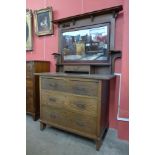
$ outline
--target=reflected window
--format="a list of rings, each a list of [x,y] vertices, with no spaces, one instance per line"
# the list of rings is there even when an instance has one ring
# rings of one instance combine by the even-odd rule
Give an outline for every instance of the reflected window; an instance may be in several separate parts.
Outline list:
[[[109,25],[104,25],[104,26],[93,28],[86,29],[73,31],[67,32],[62,33],[62,50],[64,58],[64,61],[76,61],[74,60],[81,61],[103,61],[103,60],[107,61],[108,59],[108,55],[107,53],[109,49]]]

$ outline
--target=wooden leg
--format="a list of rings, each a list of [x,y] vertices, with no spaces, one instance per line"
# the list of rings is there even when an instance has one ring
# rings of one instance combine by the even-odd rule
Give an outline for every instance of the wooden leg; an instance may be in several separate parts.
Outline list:
[[[46,128],[46,124],[41,122],[40,123],[40,129],[41,131],[45,129]]]
[[[108,122],[106,129],[105,128],[105,133],[107,133],[109,128],[109,124]]]
[[[96,142],[96,149],[98,152],[102,143],[101,139],[97,139]]]
[[[37,119],[37,115],[33,114],[35,115],[32,116],[34,121],[38,120]]]
[[[107,134],[109,128],[106,128],[105,130],[105,134]]]

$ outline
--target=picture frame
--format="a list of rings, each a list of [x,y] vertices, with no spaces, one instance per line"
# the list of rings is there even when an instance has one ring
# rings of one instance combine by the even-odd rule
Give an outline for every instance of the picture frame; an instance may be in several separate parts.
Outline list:
[[[26,11],[26,49],[27,51],[31,51],[33,48],[32,33],[32,11],[28,9]]]
[[[54,34],[53,33],[53,26],[52,22],[53,18],[52,9],[51,7],[48,7],[43,9],[37,10],[36,10],[33,12],[34,18],[35,34],[39,36],[48,35]]]

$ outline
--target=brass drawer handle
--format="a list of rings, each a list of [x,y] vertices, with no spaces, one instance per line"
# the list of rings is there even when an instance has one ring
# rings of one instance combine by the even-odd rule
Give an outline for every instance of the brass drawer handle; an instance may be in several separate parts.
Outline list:
[[[85,91],[85,88],[77,87],[77,90],[81,91]]]
[[[83,110],[86,109],[86,105],[83,103],[76,102],[75,105],[79,108]]]
[[[49,97],[49,101],[54,102],[56,102],[56,99],[51,97]]]
[[[82,92],[86,91],[85,88],[83,88],[75,86],[75,87],[72,88],[75,89],[77,91],[82,91]]]
[[[49,85],[51,87],[56,87],[58,85],[56,83],[52,84],[51,82]]]

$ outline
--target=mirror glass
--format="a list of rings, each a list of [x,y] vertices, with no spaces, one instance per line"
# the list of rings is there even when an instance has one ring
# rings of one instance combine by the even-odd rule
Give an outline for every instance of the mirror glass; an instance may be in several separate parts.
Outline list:
[[[108,59],[108,53],[107,53],[109,49],[109,29],[108,25],[104,25],[104,26],[93,28],[83,29],[74,31],[66,32],[62,33],[62,52],[64,59],[64,61],[107,61]]]

